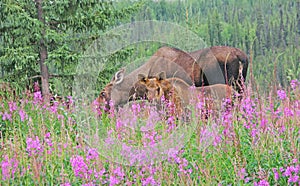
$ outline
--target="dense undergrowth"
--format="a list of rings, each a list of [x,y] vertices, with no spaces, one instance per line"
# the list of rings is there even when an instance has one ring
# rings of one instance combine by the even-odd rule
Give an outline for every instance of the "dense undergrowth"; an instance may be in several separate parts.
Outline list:
[[[227,105],[216,114],[205,115],[202,102],[195,103],[187,124],[175,118],[172,114],[172,106],[167,106],[167,112],[157,112],[153,110],[143,108],[134,103],[129,107],[121,109],[118,113],[112,110],[106,113],[93,107],[86,107],[88,115],[83,117],[82,106],[78,111],[78,103],[70,97],[64,102],[54,102],[50,105],[45,105],[39,91],[15,101],[11,99],[3,99],[0,106],[0,163],[1,167],[0,180],[0,185],[120,185],[229,185],[300,185],[300,101],[299,90],[300,84],[297,80],[293,80],[289,89],[279,89],[263,95],[254,94],[249,85],[243,99],[232,107]],[[184,130],[185,126],[194,126],[183,141],[180,136],[172,136],[180,126],[184,127],[179,130]],[[163,141],[167,141],[163,149],[155,146]],[[104,139],[97,141],[92,136]]]

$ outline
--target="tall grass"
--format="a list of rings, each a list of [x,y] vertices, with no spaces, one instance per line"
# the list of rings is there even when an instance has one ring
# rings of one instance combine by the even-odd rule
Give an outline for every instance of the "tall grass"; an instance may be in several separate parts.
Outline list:
[[[0,127],[1,131],[0,162],[1,166],[0,179],[0,185],[121,185],[226,185],[230,184],[239,185],[300,185],[300,179],[300,98],[299,94],[300,82],[294,79],[288,89],[271,90],[264,95],[255,95],[249,86],[243,99],[234,105],[225,107],[216,114],[203,117],[206,112],[202,103],[195,103],[194,107],[190,114],[189,123],[182,122],[172,115],[172,106],[166,106],[167,112],[156,112],[134,103],[118,112],[112,111],[106,113],[97,109],[87,111],[90,117],[95,119],[78,120],[80,112],[75,108],[79,106],[75,104],[70,96],[66,102],[55,102],[51,105],[45,105],[39,91],[18,101],[8,99],[2,100],[0,107]],[[181,143],[180,139],[170,138],[178,126],[196,126],[187,140]],[[96,134],[102,138],[104,148],[98,148],[97,141],[90,140],[88,134]],[[162,149],[157,149],[155,145],[166,139],[173,139]],[[155,159],[156,150],[162,151],[164,155]],[[89,126],[92,130],[83,130],[83,126]],[[117,141],[122,143],[122,146],[116,146]],[[89,125],[81,124],[88,121]]]

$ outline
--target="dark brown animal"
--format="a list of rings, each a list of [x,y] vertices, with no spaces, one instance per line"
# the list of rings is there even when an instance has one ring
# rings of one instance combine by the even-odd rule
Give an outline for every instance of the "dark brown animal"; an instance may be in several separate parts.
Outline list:
[[[248,56],[244,52],[237,48],[225,46],[212,46],[212,47],[188,53],[198,62],[196,63],[200,66],[203,78],[203,84],[204,86],[216,84],[223,84],[234,85],[235,89],[241,92],[243,87],[243,83],[246,79],[248,66]]]
[[[178,49],[169,47],[163,47],[158,50],[154,55],[166,58],[182,67],[187,73],[190,77],[194,83],[196,87],[216,84],[241,85],[243,76],[243,83],[246,79],[248,66],[248,57],[243,51],[239,49],[234,47],[224,46],[211,46],[213,47],[206,48],[188,53]]]
[[[235,84],[242,85],[241,75],[245,81],[247,71],[248,63],[247,55],[240,50],[236,48],[224,46],[216,46],[188,53],[175,48],[167,47],[162,47],[151,57],[149,61],[128,76],[130,80],[120,86],[116,89],[112,87],[120,82],[114,77],[118,76],[119,72],[117,72],[110,83],[106,85],[104,89],[101,92],[97,100],[101,104],[105,104],[105,108],[109,108],[109,101],[113,100],[116,105],[123,104],[129,100],[142,99],[145,95],[145,87],[137,82],[132,81],[139,71],[150,76],[160,71],[167,71],[167,77],[179,77],[185,81],[190,85],[194,84],[196,87],[204,85],[205,86],[213,84],[224,84],[227,82],[228,85]],[[115,93],[111,99],[111,93],[113,89]],[[124,86],[132,86],[127,93],[128,88]],[[121,91],[119,96],[117,96],[117,91]],[[237,91],[243,90],[238,86]],[[183,77],[184,73],[187,73],[187,77]],[[173,68],[169,67],[173,65]]]
[[[248,66],[248,57],[244,52],[237,48],[225,46],[215,46],[203,49],[188,53],[186,53],[178,49],[173,48],[165,47],[160,48],[154,55],[166,57],[171,60],[175,63],[183,67],[185,71],[189,74],[196,87],[202,86],[206,86],[216,84],[227,84],[233,86],[239,93],[243,92],[243,85],[246,79]],[[130,100],[138,99],[142,99],[145,95],[145,87],[137,82],[131,90],[130,93]]]

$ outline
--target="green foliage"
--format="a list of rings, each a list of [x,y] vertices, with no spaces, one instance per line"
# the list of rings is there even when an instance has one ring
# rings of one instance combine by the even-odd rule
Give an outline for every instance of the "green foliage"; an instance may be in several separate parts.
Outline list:
[[[92,0],[76,1],[42,1],[43,14],[44,24],[37,19],[37,10],[35,1],[15,1],[5,0],[0,2],[0,15],[1,19],[0,26],[1,33],[0,42],[0,66],[5,74],[3,78],[9,81],[15,81],[19,83],[28,84],[28,79],[35,76],[40,75],[40,70],[38,65],[39,55],[40,39],[42,39],[42,34],[47,50],[47,57],[46,62],[51,74],[56,75],[50,77],[60,77],[59,81],[61,81],[60,85],[66,85],[71,86],[73,77],[77,63],[86,48],[104,32],[108,29],[126,19],[139,8],[140,3],[135,3],[128,6],[116,9],[113,1],[96,1]],[[119,55],[115,55],[115,60],[118,58],[123,58],[128,54],[124,53]],[[53,81],[55,84],[58,80]],[[52,88],[54,92],[56,88]]]
[[[36,76],[40,74],[40,69],[37,63],[39,59],[39,42],[42,37],[41,31],[45,31],[44,39],[48,50],[48,57],[46,61],[52,78],[50,88],[53,92],[61,94],[70,94],[77,63],[82,57],[84,51],[107,30],[124,22],[150,20],[166,21],[178,24],[191,30],[200,36],[209,46],[216,45],[226,45],[240,48],[248,54],[252,53],[254,78],[261,87],[267,87],[274,80],[282,86],[287,86],[287,80],[300,78],[299,66],[299,35],[300,23],[299,2],[276,0],[271,2],[265,0],[258,2],[251,0],[216,0],[212,1],[198,0],[183,1],[179,0],[170,1],[166,0],[154,1],[150,0],[136,1],[129,0],[119,1],[95,1],[91,0],[79,1],[43,1],[43,5],[45,24],[38,21],[35,5],[35,1],[13,1],[5,0],[0,2],[0,29],[1,33],[0,40],[0,63],[1,76],[4,80],[14,81],[23,87],[27,84],[37,80]],[[129,47],[110,56],[106,68],[99,74],[97,86],[97,90],[101,89],[110,79],[113,73],[122,66],[137,59],[127,59],[136,51],[148,56],[154,53],[161,44],[152,43],[153,47],[145,43],[146,50],[142,50],[142,46]],[[274,64],[274,60],[281,52],[285,53],[280,58],[278,64]],[[273,70],[276,65],[277,71],[276,79],[263,77],[273,77]]]
[[[294,79],[299,79],[300,75],[299,70],[299,60],[296,56],[300,53],[299,48],[299,44],[300,12],[299,14],[300,2],[278,0],[274,1],[263,1],[257,2],[250,0],[239,1],[235,0],[224,0],[204,1],[200,0],[178,1],[155,1],[147,0],[140,13],[133,17],[134,20],[149,20],[149,16],[153,15],[150,19],[167,21],[176,23],[188,28],[198,34],[206,42],[208,46],[219,45],[226,45],[240,48],[248,54],[251,52],[253,60],[254,78],[261,87],[267,87],[271,83],[277,82],[282,86],[287,86],[287,80]],[[272,78],[275,66],[274,60],[279,53],[284,53],[283,59],[279,59],[276,79]],[[146,12],[146,9],[149,14],[142,14]],[[262,75],[259,71],[263,71]]]

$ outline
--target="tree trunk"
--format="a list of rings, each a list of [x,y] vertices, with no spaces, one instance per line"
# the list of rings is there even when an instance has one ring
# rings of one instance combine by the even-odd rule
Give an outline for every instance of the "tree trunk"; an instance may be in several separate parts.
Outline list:
[[[297,23],[296,27],[297,27],[296,31],[297,29],[296,34],[296,46],[299,46],[299,42],[300,30],[300,14],[298,10],[297,12],[297,16],[296,17]],[[300,2],[297,2],[297,8],[299,11],[300,6]]]
[[[45,35],[45,31],[44,28],[42,28],[41,33],[41,39],[39,45],[39,52],[40,60],[39,62],[41,74],[42,88],[42,94],[46,103],[49,103],[50,99],[49,80],[49,73],[47,65],[46,66],[45,62],[48,56],[47,49],[44,39]],[[41,21],[45,26],[45,22],[43,18],[42,0],[35,0],[38,16],[38,20]]]

